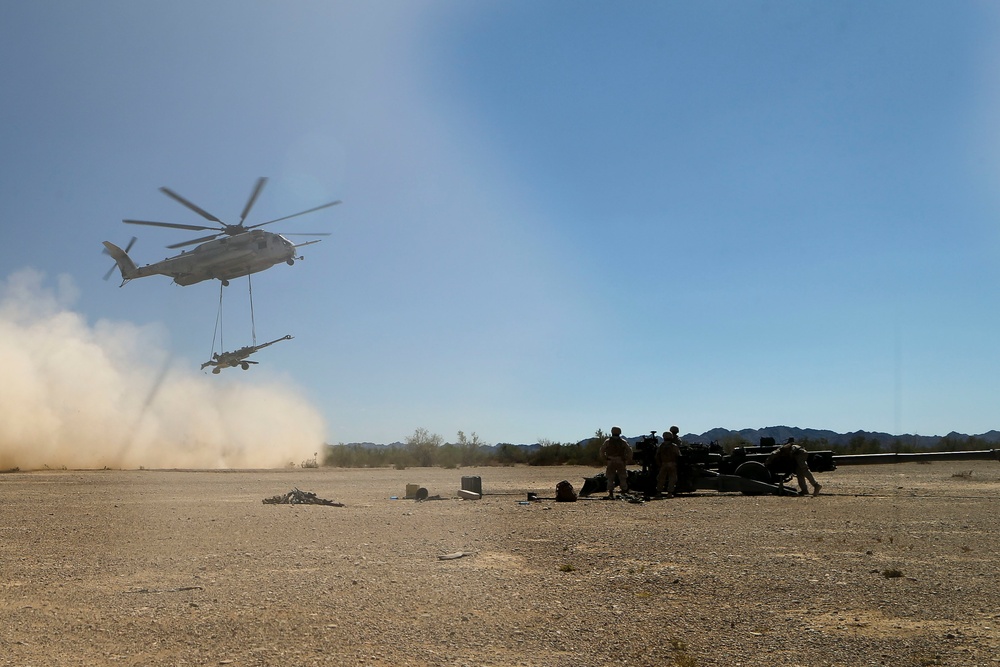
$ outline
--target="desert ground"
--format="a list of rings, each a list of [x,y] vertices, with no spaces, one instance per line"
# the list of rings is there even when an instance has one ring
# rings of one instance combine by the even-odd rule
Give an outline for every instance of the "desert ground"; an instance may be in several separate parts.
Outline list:
[[[0,665],[228,665],[679,666],[1000,665],[1000,597],[997,583],[1000,524],[1000,462],[978,461],[843,468],[819,475],[825,492],[818,497],[764,497],[708,492],[640,504],[592,498],[569,504],[544,500],[522,505],[528,491],[552,498],[556,483],[567,478],[578,490],[594,468],[312,469],[233,471],[114,470],[9,472],[0,475]],[[261,501],[297,488],[346,506],[272,505]],[[457,499],[462,476],[480,476],[485,496],[480,500]],[[426,487],[433,499],[420,502],[403,499],[407,483]]]

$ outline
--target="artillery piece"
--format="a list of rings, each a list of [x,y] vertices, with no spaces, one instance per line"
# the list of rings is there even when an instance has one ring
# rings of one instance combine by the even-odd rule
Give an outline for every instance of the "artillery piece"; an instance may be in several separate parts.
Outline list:
[[[246,346],[230,352],[214,353],[212,359],[202,364],[200,369],[204,370],[206,367],[213,366],[212,371],[213,374],[219,374],[223,368],[234,368],[239,366],[244,370],[248,370],[251,364],[258,364],[259,362],[253,361],[248,359],[249,356],[260,350],[283,340],[290,340],[294,337],[287,335],[280,338],[258,345]]]
[[[735,447],[729,454],[715,441],[708,444],[696,443],[685,443],[680,446],[681,455],[678,464],[678,478],[675,493],[689,493],[699,490],[713,490],[721,492],[738,492],[748,495],[800,495],[799,489],[786,485],[794,476],[795,470],[778,464],[765,465],[768,458],[778,447],[773,438],[764,437],[758,446]],[[830,450],[809,451],[808,458],[809,469],[815,473],[832,471],[841,465],[885,464],[920,461],[1000,460],[1000,449],[950,452],[886,453],[847,455],[836,455]],[[638,440],[635,447],[635,462],[641,465],[641,470],[627,470],[629,489],[647,499],[655,495],[658,470],[656,455],[659,444],[654,431]],[[607,491],[605,473],[599,473],[585,479],[580,496]]]

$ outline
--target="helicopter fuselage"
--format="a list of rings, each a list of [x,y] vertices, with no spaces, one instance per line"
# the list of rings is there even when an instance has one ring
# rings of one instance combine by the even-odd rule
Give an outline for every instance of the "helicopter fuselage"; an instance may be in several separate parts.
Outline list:
[[[116,262],[122,274],[123,282],[152,275],[164,275],[172,277],[176,285],[187,286],[215,278],[226,283],[230,280],[262,271],[282,262],[293,264],[296,258],[296,246],[279,234],[257,229],[208,241],[197,246],[193,249],[155,263],[137,267],[126,252],[108,242],[103,243]]]

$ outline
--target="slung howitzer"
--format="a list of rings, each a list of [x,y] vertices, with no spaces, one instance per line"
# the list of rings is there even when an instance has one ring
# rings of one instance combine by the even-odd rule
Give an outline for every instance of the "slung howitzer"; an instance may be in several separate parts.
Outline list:
[[[240,366],[244,370],[248,370],[250,364],[257,364],[258,362],[249,360],[248,357],[254,353],[262,349],[281,341],[293,339],[291,335],[287,335],[280,338],[262,344],[243,347],[231,352],[214,353],[212,359],[202,364],[200,368],[204,369],[209,366],[214,366],[212,373],[217,374],[224,368]]]

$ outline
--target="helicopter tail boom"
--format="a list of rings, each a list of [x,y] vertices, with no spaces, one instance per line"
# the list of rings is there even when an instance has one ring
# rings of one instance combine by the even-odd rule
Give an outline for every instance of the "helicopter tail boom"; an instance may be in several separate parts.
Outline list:
[[[116,263],[121,272],[123,281],[126,281],[140,276],[137,266],[129,256],[126,251],[109,242],[105,241],[103,244]]]

